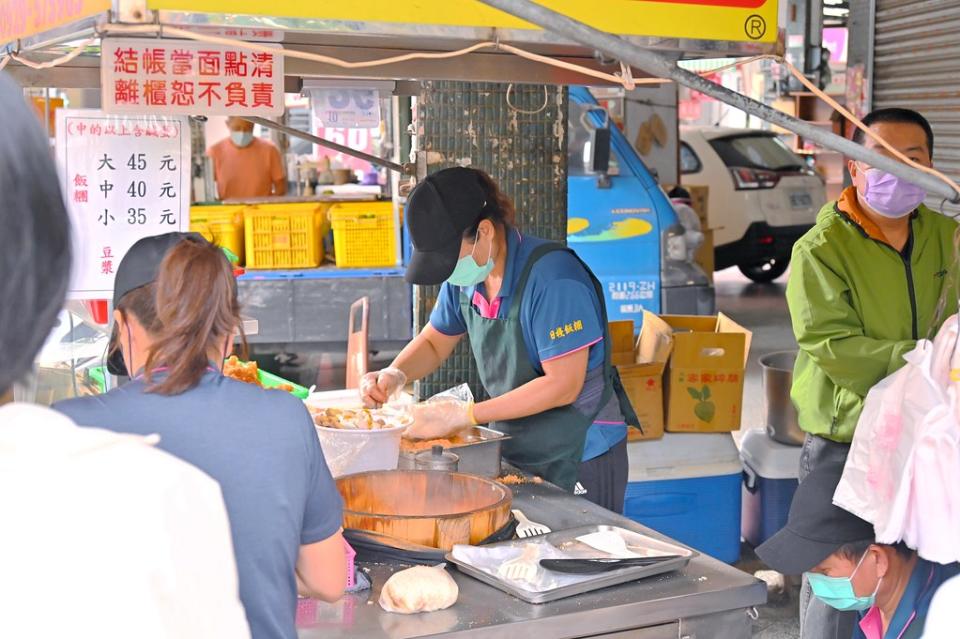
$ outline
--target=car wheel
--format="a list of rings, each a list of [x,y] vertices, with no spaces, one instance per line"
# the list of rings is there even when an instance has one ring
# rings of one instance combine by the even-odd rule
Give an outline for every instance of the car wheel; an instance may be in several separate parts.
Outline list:
[[[752,265],[739,265],[738,267],[745,276],[757,283],[769,283],[774,281],[786,272],[789,264],[789,259],[772,258]]]

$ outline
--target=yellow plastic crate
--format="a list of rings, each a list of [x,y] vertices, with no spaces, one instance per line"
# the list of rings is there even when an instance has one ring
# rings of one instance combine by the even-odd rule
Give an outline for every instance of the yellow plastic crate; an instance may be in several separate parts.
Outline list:
[[[247,207],[244,212],[245,222],[246,265],[247,269],[289,269],[318,267],[323,260],[323,238],[326,228],[325,208],[315,203],[292,203],[288,204],[267,204]]]
[[[379,201],[375,202],[347,202],[333,204],[328,211],[333,229],[336,265],[341,268],[352,268],[394,266],[398,261],[396,229],[392,201]]]
[[[190,213],[190,230],[199,233],[209,241],[217,245],[228,249],[239,257],[239,265],[244,265],[244,207],[240,206],[219,205],[209,206],[191,206]]]

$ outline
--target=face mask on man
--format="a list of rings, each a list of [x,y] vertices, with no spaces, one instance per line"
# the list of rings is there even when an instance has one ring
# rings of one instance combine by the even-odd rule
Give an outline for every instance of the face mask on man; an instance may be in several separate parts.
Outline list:
[[[806,576],[814,595],[828,605],[840,611],[862,611],[867,610],[875,605],[878,591],[884,578],[879,578],[877,585],[872,594],[868,596],[857,596],[852,583],[853,578],[863,563],[865,558],[871,553],[867,552],[860,560],[852,574],[848,578],[830,577],[817,573],[807,573]]]
[[[468,287],[476,285],[485,280],[492,270],[494,266],[494,261],[492,257],[492,237],[490,243],[490,247],[488,253],[488,259],[483,265],[479,265],[475,260],[473,255],[479,242],[479,231],[475,241],[473,249],[470,254],[459,259],[453,272],[446,280],[451,284],[462,287]]]
[[[864,173],[866,180],[865,192],[859,191],[860,198],[870,209],[887,218],[896,219],[902,218],[912,213],[926,197],[925,190],[911,182],[889,173],[870,167],[862,167],[858,164],[858,169]]]
[[[253,140],[253,133],[248,131],[232,131],[230,134],[232,142],[238,147],[243,148],[249,146]]]

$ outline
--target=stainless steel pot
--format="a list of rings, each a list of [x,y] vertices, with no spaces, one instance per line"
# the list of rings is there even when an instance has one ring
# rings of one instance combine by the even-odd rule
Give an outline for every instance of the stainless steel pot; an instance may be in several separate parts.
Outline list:
[[[805,433],[799,428],[797,412],[790,398],[794,365],[797,357],[797,351],[783,351],[769,354],[760,359],[765,397],[766,419],[766,429],[769,436],[776,441],[784,444],[798,446],[803,444]]]

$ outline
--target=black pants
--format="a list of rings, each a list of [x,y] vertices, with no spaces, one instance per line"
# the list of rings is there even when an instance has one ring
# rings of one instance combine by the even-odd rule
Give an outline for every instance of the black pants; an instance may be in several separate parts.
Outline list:
[[[857,620],[857,614],[853,612],[840,612],[814,597],[806,579],[804,578],[800,598],[800,639],[848,639],[852,636]],[[816,467],[827,464],[833,465],[842,464],[846,461],[850,446],[807,434],[801,453],[799,475],[801,483]],[[832,496],[825,495],[824,500],[830,500]]]
[[[628,475],[627,439],[625,438],[605,453],[597,457],[581,463],[578,472],[578,481],[574,492],[591,502],[618,514],[622,514],[624,505],[624,499]]]

